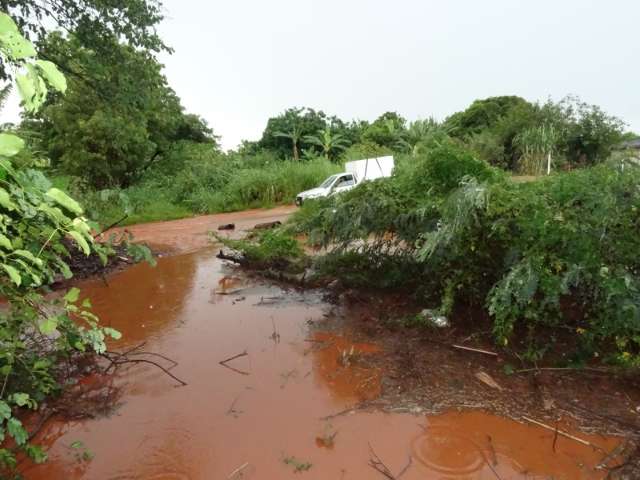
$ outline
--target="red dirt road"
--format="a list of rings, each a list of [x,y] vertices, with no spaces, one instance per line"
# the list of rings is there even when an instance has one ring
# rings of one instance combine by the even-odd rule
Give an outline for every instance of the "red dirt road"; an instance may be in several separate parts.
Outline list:
[[[167,250],[171,253],[185,253],[194,251],[207,246],[211,244],[209,232],[218,230],[218,226],[231,223],[235,224],[235,232],[240,232],[251,229],[257,223],[280,221],[284,222],[296,209],[292,204],[271,209],[257,209],[227,213],[198,216],[179,220],[145,223],[110,230],[107,235],[113,233],[117,234],[127,231],[132,233],[136,241],[149,244],[157,249]],[[228,233],[231,231],[223,231],[222,233]]]

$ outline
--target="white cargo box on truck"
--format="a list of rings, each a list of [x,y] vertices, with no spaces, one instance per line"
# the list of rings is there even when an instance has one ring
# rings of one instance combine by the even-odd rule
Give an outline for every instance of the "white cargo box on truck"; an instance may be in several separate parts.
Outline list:
[[[345,172],[333,175],[328,178],[319,186],[313,189],[301,192],[296,197],[296,203],[299,207],[304,201],[308,199],[325,197],[346,191],[354,188],[362,182],[391,176],[394,166],[394,160],[393,156],[384,156],[375,158],[365,159],[348,162],[345,165]]]
[[[348,162],[345,165],[345,170],[346,172],[355,174],[358,179],[358,183],[367,180],[372,180],[391,176],[394,166],[394,160],[393,156],[384,156],[375,158],[365,159]]]

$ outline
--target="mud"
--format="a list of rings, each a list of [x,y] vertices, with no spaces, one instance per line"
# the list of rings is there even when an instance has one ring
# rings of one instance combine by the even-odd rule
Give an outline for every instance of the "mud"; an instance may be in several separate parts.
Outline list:
[[[281,206],[271,209],[257,209],[238,212],[199,216],[171,221],[147,223],[120,228],[115,228],[104,234],[107,236],[113,233],[119,235],[125,232],[130,232],[138,242],[147,243],[154,246],[154,251],[162,251],[173,254],[192,252],[211,245],[209,232],[215,232],[228,235],[233,238],[239,238],[247,231],[262,223],[283,221],[296,210],[296,206]],[[234,229],[218,232],[218,227],[234,223]]]
[[[332,479],[385,478],[379,469],[386,468],[392,477],[407,479],[455,479],[528,478],[601,479],[607,474],[595,466],[623,440],[614,436],[589,435],[576,431],[570,422],[562,422],[559,428],[589,442],[589,446],[542,428],[480,411],[449,412],[431,417],[420,407],[409,413],[388,413],[376,408],[374,402],[391,397],[401,384],[389,382],[389,376],[401,372],[387,350],[400,348],[371,337],[363,339],[343,317],[360,314],[349,306],[340,309],[325,301],[323,292],[290,290],[248,278],[215,258],[215,249],[209,248],[191,253],[160,258],[156,269],[143,263],[109,275],[107,285],[100,279],[81,283],[82,296],[90,297],[103,322],[123,332],[123,339],[110,345],[111,349],[127,350],[145,341],[145,349],[162,353],[179,363],[171,371],[189,384],[182,388],[153,366],[138,365],[118,370],[110,383],[119,393],[116,412],[92,420],[70,421],[54,418],[46,424],[36,439],[48,448],[50,460],[46,465],[22,467],[26,479],[283,479],[287,478]],[[153,233],[151,226],[141,226],[137,236],[168,245],[182,227]],[[407,358],[406,371],[422,368],[441,373],[441,383],[449,381],[446,365]],[[198,237],[172,246],[189,250],[203,241]],[[245,221],[237,217],[203,221],[202,225]],[[475,359],[470,359],[468,369],[473,372]]]

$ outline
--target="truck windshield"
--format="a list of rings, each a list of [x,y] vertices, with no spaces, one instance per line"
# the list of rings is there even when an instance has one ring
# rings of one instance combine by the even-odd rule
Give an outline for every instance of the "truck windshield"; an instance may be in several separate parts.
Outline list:
[[[329,177],[318,187],[321,188],[327,188],[332,185],[335,180],[339,175],[337,174]]]

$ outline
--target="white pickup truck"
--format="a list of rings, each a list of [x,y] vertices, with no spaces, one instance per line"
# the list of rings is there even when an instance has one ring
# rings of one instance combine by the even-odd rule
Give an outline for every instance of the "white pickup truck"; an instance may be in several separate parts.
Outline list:
[[[313,189],[301,192],[296,197],[296,205],[301,206],[307,199],[326,197],[352,189],[364,181],[391,176],[394,166],[394,160],[393,156],[384,156],[375,158],[365,159],[348,162],[345,165],[345,172],[336,174],[329,177],[317,187]]]

